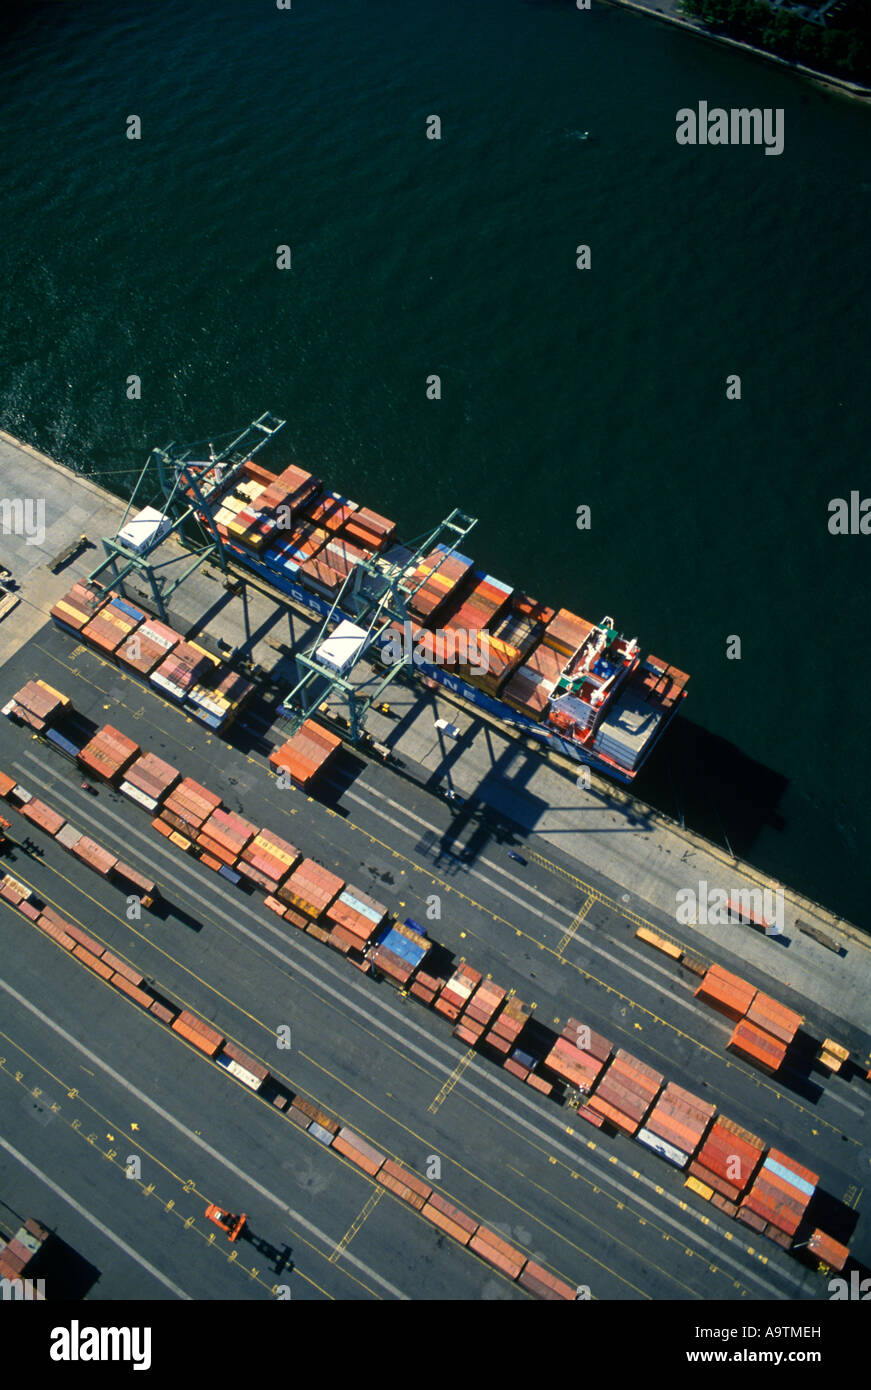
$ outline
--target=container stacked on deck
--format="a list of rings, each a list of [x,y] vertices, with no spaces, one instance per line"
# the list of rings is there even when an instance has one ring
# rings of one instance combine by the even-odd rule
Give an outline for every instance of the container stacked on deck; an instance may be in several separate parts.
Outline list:
[[[107,592],[90,586],[80,581],[75,583],[69,592],[51,608],[50,615],[55,622],[77,636],[110,597]]]
[[[733,1217],[737,1211],[735,1205],[746,1190],[758,1166],[765,1148],[764,1142],[736,1123],[721,1115],[716,1117],[702,1146],[689,1166],[690,1173],[728,1200],[725,1209]]]
[[[483,981],[469,997],[454,1030],[454,1035],[470,1045],[477,1045],[507,997],[507,991],[488,979]]]
[[[72,709],[71,699],[41,680],[29,681],[14,695],[9,712],[12,716],[38,732],[42,732],[48,728],[59,718]]]
[[[550,647],[565,659],[571,657],[582,645],[593,630],[594,624],[562,607],[546,625],[543,640],[544,645]]]
[[[429,624],[434,623],[443,604],[454,595],[473,568],[472,560],[455,552],[449,555],[445,546],[437,545],[406,578],[409,588],[420,587],[409,601],[408,608]]]
[[[150,675],[148,680],[176,701],[182,702],[193,687],[203,682],[204,677],[220,666],[220,661],[195,643],[180,640]]]
[[[740,1205],[738,1218],[774,1239],[785,1248],[789,1248],[819,1182],[819,1176],[776,1149],[770,1149],[752,1185]]]
[[[615,1054],[610,1064],[599,1080],[589,1104],[590,1108],[628,1134],[635,1135],[663,1084],[664,1076],[620,1048]]]
[[[612,1046],[609,1041],[572,1017],[567,1022],[550,1052],[544,1059],[544,1065],[555,1074],[570,1083],[584,1094],[588,1094],[599,1077],[612,1052]]]
[[[387,908],[360,890],[349,885],[339,895],[327,911],[327,919],[350,934],[355,939],[353,943],[358,949],[367,943],[383,925],[387,917]]]
[[[112,781],[124,772],[140,752],[139,745],[109,724],[105,724],[78,753],[78,760],[81,766],[94,775],[106,781]]]
[[[203,856],[233,868],[245,849],[258,832],[258,827],[238,814],[220,807],[215,809],[198,832],[195,841],[203,852]]]
[[[135,671],[144,678],[149,677],[152,673],[178,645],[182,640],[179,634],[166,625],[151,617],[147,617],[134,634],[120,644],[115,654],[119,663]]]
[[[547,708],[549,698],[559,678],[565,659],[552,645],[542,641],[527,652],[523,662],[505,686],[502,695],[509,705],[531,718],[541,719]]]
[[[696,997],[736,1022],[745,1016],[757,992],[756,987],[714,963],[709,968],[695,992]]]
[[[472,993],[483,978],[482,974],[463,962],[445,983],[434,1005],[435,1009],[453,1021],[457,1019]]]
[[[273,749],[269,756],[270,767],[278,774],[283,770],[290,773],[292,779],[302,787],[307,787],[314,778],[324,770],[342,744],[340,738],[309,719],[301,727],[292,738],[279,747]]]
[[[475,574],[472,586],[466,593],[460,605],[446,621],[445,626],[468,633],[477,633],[489,628],[507,608],[512,592],[510,586],[490,576]]]
[[[178,770],[152,753],[143,753],[131,763],[120,786],[120,791],[149,811],[154,812],[181,777]]]
[[[313,860],[305,858],[293,871],[278,890],[277,896],[281,902],[297,909],[315,922],[321,918],[345,886],[344,880],[324,868]]]
[[[372,954],[372,960],[378,969],[401,985],[405,985],[422,962],[431,948],[430,941],[407,924],[396,922],[380,939]]]
[[[208,818],[221,804],[220,797],[190,778],[184,778],[166,797],[158,817],[153,823],[157,829],[163,829],[178,846],[187,849]]]
[[[299,861],[300,855],[297,848],[264,827],[246,846],[237,865],[238,869],[270,895],[276,894],[280,886]]]
[[[635,1134],[638,1140],[677,1166],[683,1168],[698,1147],[716,1110],[714,1106],[671,1082],[666,1086],[647,1118],[645,1125]]]
[[[250,697],[255,688],[253,683],[231,670],[224,670],[214,684],[195,684],[188,693],[185,707],[194,717],[216,732],[221,732],[231,724]]]
[[[146,612],[113,593],[107,603],[103,605],[81,632],[82,639],[103,653],[109,655],[115,654],[122,643],[127,643],[146,618]]]
[[[396,530],[396,524],[367,507],[358,507],[344,524],[341,533],[349,538],[351,542],[370,552],[380,552],[393,540]]]
[[[358,510],[358,504],[333,491],[327,491],[305,506],[303,515],[317,526],[326,530],[331,534],[339,532],[344,525],[352,519],[352,514]]]

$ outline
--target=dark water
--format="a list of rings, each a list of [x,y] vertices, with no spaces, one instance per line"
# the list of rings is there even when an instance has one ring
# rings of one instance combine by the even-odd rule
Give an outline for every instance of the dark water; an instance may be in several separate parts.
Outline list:
[[[290,13],[256,2],[150,0],[146,3],[29,4],[6,12],[0,38],[0,191],[2,427],[123,492],[155,443],[213,438],[269,409],[289,420],[274,459],[292,456],[417,534],[456,504],[481,517],[470,550],[494,574],[594,618],[610,613],[625,632],[693,674],[686,719],[646,770],[638,792],[860,923],[871,847],[868,817],[868,537],[828,535],[827,501],[856,489],[871,497],[867,449],[869,110],[773,69],[618,10],[516,0],[295,0]],[[674,113],[703,99],[714,105],[783,107],[786,149],[677,147]],[[727,374],[742,375],[742,400],[726,401]],[[442,141],[424,139],[426,116],[442,117]],[[592,270],[575,269],[577,244],[592,245]],[[425,399],[428,373],[442,375],[443,399]],[[292,271],[274,268],[279,243],[292,246]],[[578,504],[593,507],[592,531],[576,530]],[[142,118],[142,141],[124,138],[128,114]],[[142,377],[142,400],[125,399],[127,375]],[[729,635],[742,637],[742,660],[725,659]]]

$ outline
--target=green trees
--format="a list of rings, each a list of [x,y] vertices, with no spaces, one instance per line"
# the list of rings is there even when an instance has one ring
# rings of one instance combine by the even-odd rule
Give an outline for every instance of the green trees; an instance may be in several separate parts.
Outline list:
[[[681,9],[686,17],[698,21],[711,30],[767,50],[781,57],[851,80],[863,82],[871,82],[871,7],[859,0],[849,0],[845,8],[826,27],[808,22],[784,7],[773,7],[765,0],[681,0]]]

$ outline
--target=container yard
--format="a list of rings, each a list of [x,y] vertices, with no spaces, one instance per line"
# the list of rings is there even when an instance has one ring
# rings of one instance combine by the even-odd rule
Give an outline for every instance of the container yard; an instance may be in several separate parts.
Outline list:
[[[308,714],[286,719],[280,677],[299,651],[298,627],[255,698],[253,663],[201,631],[188,605],[156,618],[108,575],[105,586],[71,577],[51,600],[54,628],[5,686],[0,785],[13,861],[0,883],[1,919],[19,921],[16,951],[32,952],[25,931],[118,1004],[88,1007],[95,1019],[129,1010],[270,1115],[331,1163],[376,1183],[389,1200],[448,1241],[434,1265],[460,1283],[496,1278],[520,1297],[575,1297],[591,1266],[570,1253],[578,1223],[544,1218],[543,1194],[555,1183],[563,1207],[591,1214],[584,1240],[616,1294],[635,1259],[635,1285],[675,1290],[723,1286],[758,1296],[820,1297],[820,1270],[862,1270],[865,1231],[848,1209],[862,1194],[836,1178],[855,1146],[840,1104],[856,1105],[862,1034],[783,981],[808,979],[791,962],[788,973],[757,955],[677,930],[674,920],[636,906],[563,855],[559,874],[522,842],[521,870],[507,867],[497,839],[477,849],[477,811],[446,835],[443,822],[460,819],[399,771],[360,758],[315,686]],[[633,661],[631,644],[565,610],[550,609],[476,568],[466,544],[449,552],[439,541],[399,571],[423,581],[409,601],[412,639],[479,697],[505,703],[507,688],[525,667],[549,681],[596,733],[612,666]],[[284,480],[307,493],[312,512],[296,558],[334,599],[363,562],[393,571],[397,539],[384,518],[363,517],[356,538],[341,530],[356,507],[311,489],[302,470]],[[317,672],[347,680],[367,642],[366,616],[338,610],[309,646]],[[679,1272],[637,1231],[623,1185],[637,1192],[687,1252],[705,1250],[705,1273]],[[440,1128],[450,1126],[429,1148],[460,1157],[463,1191],[442,1189],[407,1136]],[[438,709],[441,756],[464,756],[462,707]],[[255,1031],[261,1014],[270,1034],[282,1016],[293,1025],[294,1048],[283,1063]],[[211,1102],[201,1081],[181,1100],[175,1063],[151,1073],[177,1096],[176,1112]],[[531,1216],[494,1215],[490,1170]],[[274,533],[243,516],[241,526],[261,558],[283,532],[278,514]],[[461,641],[466,631],[488,635],[491,667],[476,671],[480,650]],[[103,1045],[124,1073],[139,1067],[137,1050]],[[273,1158],[272,1171],[305,1172],[310,1161]],[[220,699],[244,704],[237,737]],[[344,1221],[349,1232],[372,1204],[364,1194]],[[427,1050],[452,1049],[428,1081]],[[484,1168],[477,1130],[495,1120]],[[311,1021],[298,1011],[312,973]],[[128,939],[124,925],[130,901],[141,909]],[[234,1183],[206,1197],[233,1204]],[[545,920],[566,916],[549,945]],[[252,1146],[235,1154],[243,1169],[255,1160]],[[79,987],[69,984],[64,1009],[75,1009]],[[207,1132],[243,1135],[245,1123]],[[251,1212],[250,1192],[231,1208]],[[173,690],[150,678],[163,668]],[[366,1114],[370,1094],[383,1118]]]

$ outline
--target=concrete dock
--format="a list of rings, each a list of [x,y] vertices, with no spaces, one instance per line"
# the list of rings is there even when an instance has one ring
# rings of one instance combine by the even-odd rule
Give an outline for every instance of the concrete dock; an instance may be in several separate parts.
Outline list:
[[[271,712],[295,674],[283,650],[304,640],[313,622],[253,580],[234,596],[206,573],[193,575],[173,599],[178,619],[227,642],[266,671],[256,703],[222,741],[158,694],[47,622],[48,607],[97,562],[91,549],[54,577],[46,563],[84,528],[94,542],[121,522],[122,504],[6,438],[0,442],[0,496],[45,496],[47,525],[42,545],[3,536],[3,559],[21,584],[24,602],[0,627],[0,703],[36,675],[68,694],[82,715],[122,730],[396,911],[424,920],[431,895],[442,902],[431,936],[531,1004],[548,1027],[575,1015],[812,1169],[851,1230],[854,1257],[871,1265],[871,1224],[859,1206],[871,1166],[868,1092],[870,951],[860,931],[786,892],[786,945],[745,928],[677,927],[674,894],[700,879],[729,888],[765,881],[597,777],[585,794],[571,772],[542,759],[479,716],[418,685],[395,684],[388,697],[396,718],[373,717],[372,732],[396,753],[397,766],[348,749],[316,799],[278,788],[267,769]],[[420,1174],[438,1157],[443,1194],[598,1299],[818,1299],[828,1297],[819,1274],[685,1192],[682,1175],[627,1138],[605,1139],[458,1042],[443,1019],[368,978],[161,839],[123,797],[107,788],[88,798],[73,767],[8,720],[0,720],[0,766],[100,841],[159,879],[168,909],[141,922],[126,921],[123,898],[11,811],[20,844],[6,867],[186,1006],[195,1009],[289,1081]],[[253,1097],[211,1081],[207,1066],[0,903],[2,1048],[0,1197],[69,1229],[101,1272],[89,1297],[268,1297],[287,1278],[296,1298],[496,1298],[525,1296]],[[692,997],[696,979],[635,939],[642,920],[744,976],[804,1014],[808,1031],[849,1045],[858,1067],[831,1078],[808,1062],[769,1079],[724,1051],[730,1025]],[[268,1255],[246,1248],[234,1269],[208,1245],[202,1219],[205,1200],[245,1209]],[[139,1189],[117,1170],[133,1142],[149,1154],[148,1175]],[[796,916],[839,937],[838,956],[794,929]],[[461,739],[442,743],[432,723],[441,715],[461,727]],[[467,800],[457,811],[436,792],[448,781]],[[276,1055],[275,1028],[291,1025],[293,1049]],[[152,1203],[156,1221],[141,1222],[141,1203]],[[528,859],[523,867],[506,858],[510,847]]]

